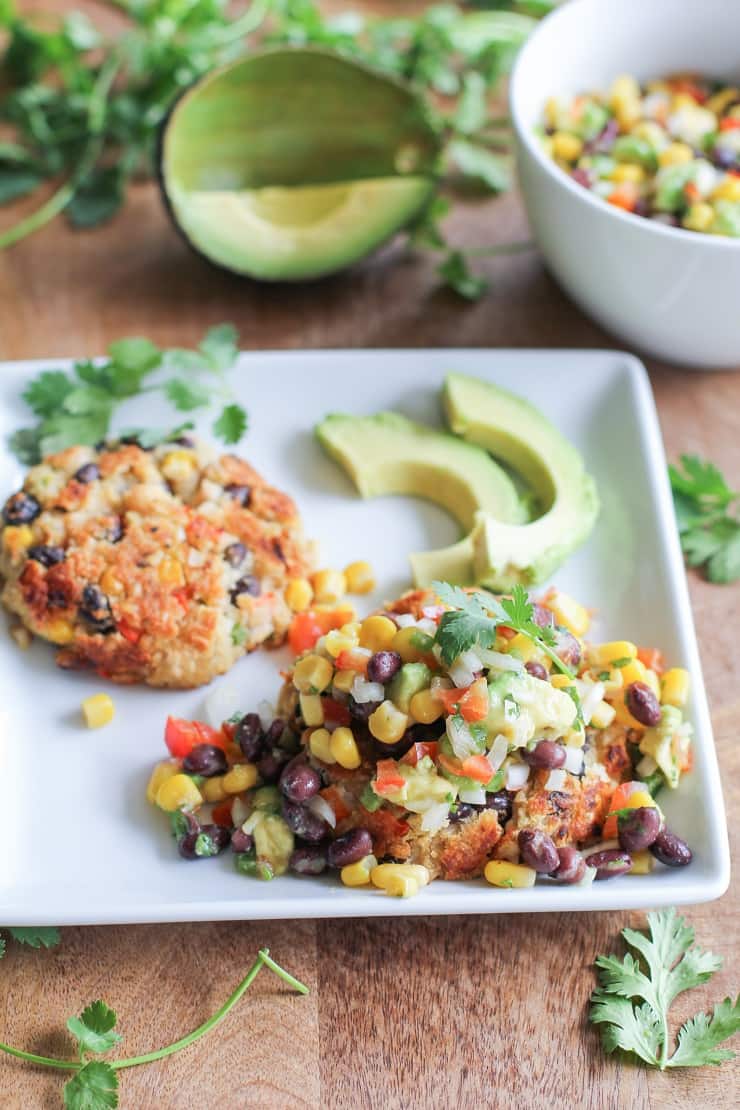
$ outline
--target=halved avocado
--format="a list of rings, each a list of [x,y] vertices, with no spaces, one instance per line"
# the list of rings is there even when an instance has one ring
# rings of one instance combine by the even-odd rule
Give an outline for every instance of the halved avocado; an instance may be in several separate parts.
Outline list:
[[[177,101],[161,133],[159,159],[161,190],[174,221],[191,245],[212,261],[235,272],[267,280],[302,280],[329,274],[359,260],[414,220],[433,195],[441,140],[424,104],[409,86],[353,60],[321,49],[281,47],[255,52],[202,78]]]
[[[451,374],[446,380],[442,399],[450,429],[470,443],[485,449],[515,469],[530,485],[544,510],[540,518],[523,525],[514,525],[487,511],[477,514],[474,528],[466,539],[451,547],[411,557],[417,585],[427,585],[436,578],[444,579],[447,563],[455,570],[467,559],[471,559],[474,582],[498,591],[509,591],[515,584],[534,585],[546,580],[591,532],[600,508],[594,479],[585,472],[583,460],[571,443],[531,404],[495,384],[461,374]]]
[[[453,436],[416,423],[396,412],[385,412],[370,416],[328,415],[316,429],[317,437],[327,453],[339,462],[352,479],[363,498],[391,494],[406,494],[429,499],[447,509],[467,531],[471,528],[479,511],[492,513],[499,519],[516,523],[527,519],[512,479],[484,451]],[[458,581],[464,581],[471,567],[460,566]]]

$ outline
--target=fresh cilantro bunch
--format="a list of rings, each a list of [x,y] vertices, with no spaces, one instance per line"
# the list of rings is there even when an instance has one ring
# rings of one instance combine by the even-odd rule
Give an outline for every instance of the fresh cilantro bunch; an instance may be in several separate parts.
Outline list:
[[[703,566],[708,580],[713,583],[726,584],[740,579],[740,517],[738,513],[740,491],[730,489],[723,475],[714,464],[692,455],[681,455],[681,467],[669,466],[669,474],[682,548],[689,566]]]
[[[37,418],[36,425],[18,430],[10,439],[11,450],[26,464],[32,465],[45,456],[76,444],[92,445],[106,438],[114,415],[123,402],[146,393],[161,392],[177,411],[185,413],[209,407],[214,398],[220,399],[222,407],[212,426],[213,433],[228,444],[238,443],[247,429],[247,416],[242,407],[235,402],[226,375],[238,356],[236,329],[229,323],[210,328],[196,350],[177,348],[162,350],[148,339],[137,337],[123,339],[110,344],[107,359],[100,362],[86,360],[75,363],[71,372],[56,369],[44,370],[33,379],[23,394],[24,400]],[[127,429],[119,434],[135,439],[141,446],[148,447],[172,438],[193,427],[192,421],[170,429]]]
[[[4,929],[13,939],[20,943],[37,949],[41,947],[49,949],[57,946],[60,941],[59,930],[55,927],[8,927]],[[6,944],[5,939],[0,935],[0,959],[5,954]]]
[[[34,211],[0,233],[0,250],[41,228],[62,211],[73,226],[87,229],[112,218],[124,203],[130,181],[155,172],[157,133],[177,95],[209,70],[234,59],[260,42],[316,45],[331,48],[367,62],[414,85],[437,118],[445,140],[443,162],[449,194],[460,199],[471,192],[497,193],[509,189],[511,178],[511,138],[506,117],[491,117],[488,104],[537,18],[553,7],[551,0],[496,3],[493,11],[467,11],[451,3],[431,5],[416,18],[367,19],[352,11],[325,17],[314,0],[254,0],[246,11],[232,18],[227,0],[108,0],[126,18],[126,29],[116,37],[104,37],[84,13],[72,10],[55,30],[43,30],[34,18],[20,15],[13,0],[0,0],[0,28],[7,31],[8,43],[0,63],[0,77],[7,89],[0,103],[0,119],[12,136],[0,144],[0,205],[34,192],[47,181],[58,180],[57,190]],[[462,296],[474,300],[486,289],[486,282],[470,270],[473,256],[529,249],[528,242],[462,250],[447,243],[441,224],[451,202],[439,194],[410,234],[411,244],[440,253],[439,276]]]
[[[647,1064],[661,1069],[719,1064],[734,1057],[735,1053],[717,1046],[740,1030],[740,997],[733,1003],[730,997],[715,1005],[711,1015],[701,1012],[684,1023],[678,1031],[677,1044],[672,1052],[668,1021],[668,1010],[678,994],[709,980],[722,963],[721,958],[694,945],[694,929],[672,908],[664,911],[648,913],[649,935],[627,928],[621,933],[631,950],[621,960],[613,956],[600,956],[597,960],[599,986],[591,997],[590,1022],[601,1026],[602,1043],[609,1054],[618,1049],[634,1054]]]
[[[110,1061],[89,1058],[106,1054],[122,1041],[122,1035],[116,1031],[117,1015],[103,1000],[96,1000],[86,1007],[78,1017],[71,1017],[67,1022],[67,1029],[76,1041],[78,1059],[68,1061],[27,1052],[0,1042],[0,1051],[34,1064],[74,1073],[64,1086],[64,1105],[67,1110],[114,1110],[119,1105],[118,1088],[118,1071],[157,1061],[186,1048],[211,1030],[225,1017],[251,985],[263,967],[267,967],[300,994],[308,994],[308,988],[284,969],[271,958],[267,949],[259,950],[257,958],[246,976],[220,1009],[196,1029],[168,1046],[138,1056]]]

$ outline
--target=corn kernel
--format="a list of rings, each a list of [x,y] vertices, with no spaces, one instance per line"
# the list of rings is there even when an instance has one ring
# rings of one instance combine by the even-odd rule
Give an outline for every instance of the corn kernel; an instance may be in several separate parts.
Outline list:
[[[336,691],[345,693],[349,693],[357,676],[357,672],[350,669],[340,670],[335,672],[332,682],[332,688]]]
[[[370,874],[377,865],[377,860],[375,856],[371,854],[351,865],[347,865],[341,869],[340,877],[343,884],[350,887],[367,886],[370,882]]]
[[[326,728],[318,728],[310,734],[309,741],[309,748],[312,755],[317,759],[328,764],[335,764],[337,761],[331,749],[331,735]]]
[[[392,701],[386,700],[369,716],[368,726],[372,735],[382,743],[389,744],[397,743],[403,736],[408,725],[408,716],[397,708]]]
[[[53,643],[60,645],[66,644],[72,641],[74,637],[74,628],[71,622],[63,618],[56,618],[47,624],[45,632],[45,637]]]
[[[174,483],[189,478],[195,468],[195,460],[192,454],[186,450],[174,450],[167,453],[161,461],[160,469],[165,478]]]
[[[181,809],[193,810],[203,802],[203,797],[193,780],[186,774],[178,773],[171,777],[161,784],[157,792],[155,801],[158,807],[168,812],[175,812]]]
[[[233,766],[222,778],[222,784],[224,791],[228,794],[236,794],[246,790],[250,789],[256,785],[258,777],[257,769],[255,765],[250,763],[241,763]]]
[[[158,579],[161,584],[177,588],[181,587],[185,585],[185,576],[180,562],[176,558],[170,557],[165,557],[159,564],[157,568]]]
[[[372,567],[367,561],[359,560],[348,565],[344,570],[347,592],[360,595],[370,593],[375,588],[376,582]]]
[[[715,213],[712,205],[704,202],[700,202],[691,205],[682,219],[682,226],[687,229],[702,232],[706,232],[713,222]]]
[[[593,711],[590,722],[591,726],[599,728],[607,728],[613,721],[616,714],[614,707],[607,702],[602,700]]]
[[[713,191],[711,195],[713,200],[727,200],[733,202],[740,202],[740,177],[732,176],[727,176]]]
[[[632,659],[628,664],[620,669],[622,673],[623,681],[625,688],[635,682],[645,683],[647,675],[647,669],[643,663],[638,659]]]
[[[416,693],[411,699],[409,705],[410,714],[414,721],[424,724],[430,724],[439,719],[443,714],[444,708],[440,700],[432,695],[431,690],[427,689]]]
[[[360,634],[361,626],[360,621],[354,620],[343,624],[339,630],[344,636],[351,637],[358,643]]]
[[[300,709],[305,725],[309,727],[320,726],[324,724],[324,713],[320,695],[305,694],[301,693],[299,696]]]
[[[609,91],[609,102],[613,104],[617,100],[628,98],[631,99],[639,99],[641,95],[641,89],[635,77],[629,74],[622,74],[614,79]]]
[[[418,892],[419,887],[428,885],[431,879],[430,871],[424,866],[417,864],[395,863],[384,863],[376,866],[372,869],[370,878],[373,885],[397,896],[409,896],[409,894]],[[414,889],[408,885],[413,884]]]
[[[103,573],[100,580],[100,585],[105,594],[111,596],[121,596],[124,592],[124,585],[116,575],[112,568],[108,567]]]
[[[491,860],[486,865],[484,871],[484,878],[494,886],[505,888],[529,888],[534,886],[537,872],[533,869],[524,865],[503,860]]]
[[[740,99],[740,89],[733,87],[727,87],[714,94],[707,100],[705,107],[717,115],[721,115],[724,110],[731,104]]]
[[[661,700],[663,704],[668,704],[682,709],[688,700],[689,688],[689,674],[684,668],[671,668],[662,676]]]
[[[146,797],[148,802],[153,805],[156,804],[156,797],[160,786],[169,779],[180,773],[180,762],[174,759],[170,759],[159,762],[154,767],[146,789]]]
[[[362,759],[355,739],[351,729],[343,725],[334,730],[330,737],[330,750],[336,762],[342,767],[349,770],[357,769],[361,765]]]
[[[99,693],[83,700],[81,709],[86,723],[89,728],[99,728],[111,722],[114,716],[114,704],[109,694]]]
[[[639,164],[626,162],[616,165],[610,175],[610,179],[617,183],[629,182],[639,184],[645,180],[645,170]]]
[[[286,587],[285,594],[286,601],[290,609],[294,612],[301,612],[306,610],[310,605],[313,598],[313,590],[309,581],[305,578],[294,578],[289,581]]]
[[[358,642],[356,637],[346,635],[340,630],[330,630],[325,636],[323,642],[328,654],[335,658],[343,651],[350,651],[357,646]]]
[[[649,850],[643,850],[630,853],[632,860],[632,867],[629,874],[638,875],[646,875],[651,873],[655,864],[655,859]]]
[[[544,598],[543,604],[554,614],[557,623],[564,626],[575,636],[579,638],[585,635],[590,625],[590,614],[586,608],[570,596],[559,591],[553,591]]]
[[[627,641],[614,641],[591,645],[589,652],[589,659],[593,665],[608,666],[619,660],[634,660],[637,656],[637,648],[635,644]]]
[[[658,155],[658,161],[660,166],[665,166],[688,163],[693,160],[693,150],[688,144],[680,142],[674,142],[665,147]]]
[[[555,97],[550,97],[546,100],[544,108],[545,119],[548,126],[552,127],[556,127],[558,118],[560,114],[561,108],[560,101]]]
[[[376,652],[390,648],[397,631],[396,625],[390,618],[378,615],[366,618],[361,624],[359,640],[361,646]]]
[[[347,585],[344,572],[328,569],[317,571],[312,577],[311,582],[313,587],[315,600],[319,603],[334,604],[344,597],[347,591]]]
[[[223,784],[224,776],[216,776],[206,779],[202,784],[201,789],[205,802],[214,803],[224,801],[228,796]]]
[[[508,652],[516,656],[525,663],[535,659],[539,660],[543,654],[532,639],[522,633],[517,633],[506,645]]]
[[[418,641],[420,634],[419,629],[414,626],[398,629],[392,641],[391,648],[400,655],[404,663],[420,662],[428,653],[418,647],[416,641]]]
[[[583,142],[578,136],[564,131],[557,131],[552,137],[552,142],[553,156],[568,162],[574,162],[579,158],[583,151]]]
[[[297,661],[293,674],[293,684],[297,690],[306,694],[323,692],[332,680],[334,670],[330,661],[316,654],[310,654]]]
[[[633,717],[626,704],[624,699],[624,695],[620,693],[612,703],[615,713],[615,719],[617,723],[630,728],[644,730],[645,726]]]
[[[645,676],[643,680],[648,686],[659,701],[660,699],[660,680],[656,672],[649,668],[646,668],[645,672]]]
[[[573,680],[567,675],[560,673],[555,673],[550,676],[550,681],[551,685],[558,689],[563,689],[573,685]]]
[[[647,790],[635,790],[626,801],[621,808],[627,809],[650,808],[657,808],[656,802]]]
[[[27,525],[5,526],[2,535],[3,548],[10,553],[12,557],[17,557],[31,545],[33,541],[33,530]]]
[[[622,132],[628,132],[640,120],[642,113],[640,100],[629,96],[619,98],[615,99],[614,106],[614,113],[617,121]]]

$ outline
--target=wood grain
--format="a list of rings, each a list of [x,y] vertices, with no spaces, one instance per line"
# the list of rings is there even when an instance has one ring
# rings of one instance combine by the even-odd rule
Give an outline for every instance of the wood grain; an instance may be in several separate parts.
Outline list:
[[[620,927],[643,922],[639,913],[425,919],[64,929],[61,948],[42,954],[11,946],[0,968],[0,1039],[41,1051],[66,1051],[65,1017],[101,995],[117,1008],[128,1052],[145,1051],[194,1028],[226,998],[263,944],[313,988],[309,998],[294,998],[283,984],[263,972],[248,997],[208,1041],[161,1063],[122,1074],[122,1106],[134,1110],[240,1110],[244,1108],[478,1108],[644,1110],[735,1106],[738,1065],[665,1076],[605,1058],[584,1021],[595,955],[613,945]],[[391,249],[349,274],[293,289],[257,285],[214,271],[188,251],[167,224],[153,186],[139,186],[123,216],[103,229],[75,235],[61,224],[0,256],[0,359],[101,353],[114,337],[143,333],[163,344],[189,344],[210,324],[233,319],[247,348],[418,346],[616,346],[620,343],[587,320],[552,283],[536,253],[482,263],[494,291],[472,306],[437,288],[432,264]],[[695,450],[711,456],[737,484],[740,473],[740,374],[692,373],[649,362],[668,453]],[[740,659],[737,646],[739,588],[711,586],[690,575],[691,594],[705,665],[735,854],[740,810]],[[722,900],[687,910],[701,943],[725,955],[725,967],[706,990],[697,990],[676,1017],[738,989],[738,897],[736,884]],[[0,1105],[7,1110],[58,1107],[62,1077],[3,1058],[0,1062]],[[453,220],[460,242],[498,241],[527,234],[520,202],[513,196],[469,208]]]

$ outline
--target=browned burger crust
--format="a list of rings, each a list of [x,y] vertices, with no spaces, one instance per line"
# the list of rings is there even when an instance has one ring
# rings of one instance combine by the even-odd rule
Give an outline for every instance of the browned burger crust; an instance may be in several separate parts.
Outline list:
[[[214,456],[202,445],[165,444],[150,452],[130,443],[100,448],[74,447],[49,457],[28,472],[22,491],[7,500],[0,535],[0,574],[4,580],[1,601],[32,632],[60,646],[58,661],[62,667],[90,667],[115,682],[177,687],[197,686],[228,670],[237,658],[264,642],[276,644],[283,640],[291,616],[283,594],[289,578],[306,574],[313,568],[313,550],[303,537],[301,523],[292,499],[270,485],[247,463],[233,455]]]

